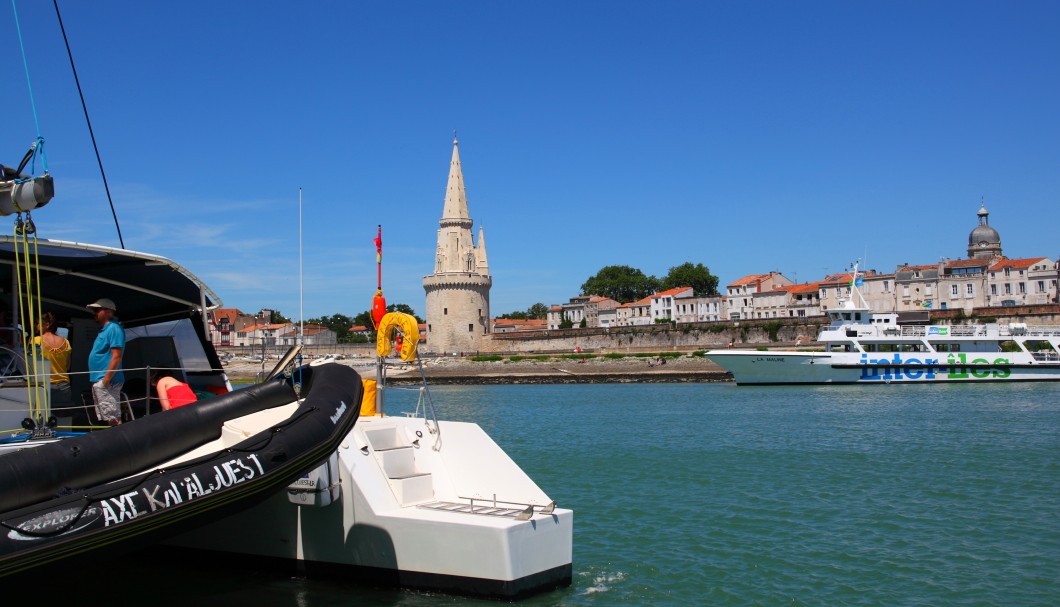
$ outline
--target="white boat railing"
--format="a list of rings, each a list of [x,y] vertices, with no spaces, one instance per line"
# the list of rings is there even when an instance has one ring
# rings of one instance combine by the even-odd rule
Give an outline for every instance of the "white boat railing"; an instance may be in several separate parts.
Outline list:
[[[1053,325],[1028,326],[1015,328],[1004,325],[956,325],[902,326],[899,331],[898,327],[861,324],[847,324],[828,328],[824,333],[833,332],[857,331],[859,337],[894,337],[913,338],[934,337],[938,338],[955,337],[1007,338],[1014,337],[1060,337],[1060,326]]]

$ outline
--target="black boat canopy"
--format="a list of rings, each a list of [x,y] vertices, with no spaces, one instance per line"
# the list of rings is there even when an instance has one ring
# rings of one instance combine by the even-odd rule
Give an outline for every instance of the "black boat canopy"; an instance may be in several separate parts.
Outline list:
[[[113,300],[117,308],[117,315],[126,327],[188,317],[193,314],[202,314],[221,305],[220,299],[191,272],[169,259],[154,255],[90,244],[40,239],[37,243],[39,258],[41,305],[63,316],[89,315],[86,305],[104,297]],[[0,236],[0,292],[8,306],[16,300],[11,296],[16,286],[16,242],[13,236]]]

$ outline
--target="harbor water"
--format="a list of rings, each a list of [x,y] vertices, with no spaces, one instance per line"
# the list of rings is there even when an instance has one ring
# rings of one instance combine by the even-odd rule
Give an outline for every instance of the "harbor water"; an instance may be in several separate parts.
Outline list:
[[[1060,386],[1056,384],[895,385],[867,387],[737,387],[731,384],[658,384],[457,386],[432,388],[441,419],[476,421],[562,506],[575,510],[574,582],[571,587],[529,599],[521,605],[796,605],[1007,606],[1056,605],[1060,596]],[[194,566],[157,572],[143,557],[121,561],[129,581],[150,577],[150,586],[116,580],[94,591],[95,596],[140,602],[150,593],[151,604],[355,606],[485,605],[489,602],[429,593],[369,588],[240,569],[222,571]],[[390,392],[388,413],[414,409],[415,392]]]

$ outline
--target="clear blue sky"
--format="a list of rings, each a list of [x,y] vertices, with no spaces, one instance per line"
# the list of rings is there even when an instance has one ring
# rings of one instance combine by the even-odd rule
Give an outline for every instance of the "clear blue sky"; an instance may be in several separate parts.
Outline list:
[[[1060,256],[1060,2],[155,2],[62,0],[61,8],[128,247],[170,256],[200,276],[233,308],[273,307],[297,316],[297,198],[304,189],[306,316],[367,310],[375,285],[373,239],[376,223],[385,225],[384,288],[388,299],[425,311],[421,277],[431,272],[454,128],[458,129],[471,216],[486,228],[494,314],[565,301],[603,265],[626,264],[660,276],[683,261],[705,263],[725,284],[745,274],[777,269],[803,283],[841,269],[867,253],[867,266],[891,272],[896,264],[962,257],[982,197],[1009,257]],[[39,117],[58,193],[52,204],[35,215],[43,237],[118,244],[51,2],[18,1]],[[36,134],[9,5],[0,12],[0,56],[5,57],[0,163],[15,165]]]

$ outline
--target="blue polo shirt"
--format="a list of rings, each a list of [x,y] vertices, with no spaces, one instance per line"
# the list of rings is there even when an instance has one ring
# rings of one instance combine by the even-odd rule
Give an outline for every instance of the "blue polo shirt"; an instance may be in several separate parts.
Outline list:
[[[112,348],[125,348],[125,336],[124,329],[115,321],[111,321],[102,327],[94,342],[88,358],[88,363],[90,374],[90,382],[96,382],[103,378],[110,363]],[[120,365],[112,377],[111,384],[123,383],[125,378]]]

